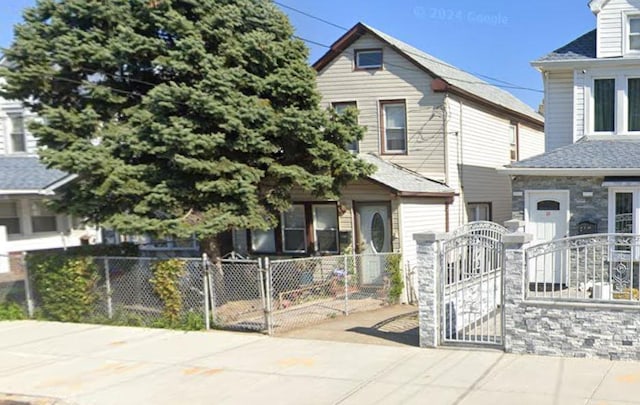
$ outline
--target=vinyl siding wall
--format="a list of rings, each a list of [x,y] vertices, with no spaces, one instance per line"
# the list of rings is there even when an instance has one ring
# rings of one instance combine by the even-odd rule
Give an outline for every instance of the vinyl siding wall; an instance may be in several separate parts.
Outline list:
[[[448,97],[447,102],[448,117],[447,130],[450,135],[448,145],[451,150],[457,150],[457,156],[448,163],[451,169],[450,178],[457,178],[462,187],[456,190],[461,194],[461,203],[454,204],[460,211],[459,215],[463,218],[462,223],[467,222],[466,203],[491,203],[493,221],[501,223],[511,218],[511,188],[509,176],[495,169],[510,163],[510,133],[512,121],[509,117],[497,115],[476,104],[454,97]],[[529,156],[544,153],[544,136],[542,132],[521,123],[520,128],[521,155]],[[452,216],[451,230],[462,224]]]
[[[574,94],[574,76],[573,71],[568,71],[564,72],[549,72],[545,80],[546,95],[545,118],[545,149],[547,152],[573,143],[574,139],[573,133],[574,129],[574,104],[573,100]]]
[[[318,73],[317,82],[325,106],[330,107],[332,102],[356,101],[359,112],[359,123],[367,128],[364,138],[359,144],[361,152],[381,154],[379,101],[384,100],[402,99],[406,100],[408,139],[408,153],[404,155],[382,155],[383,158],[435,179],[444,180],[444,141],[443,137],[444,111],[443,107],[444,95],[430,91],[432,78],[402,56],[367,33],[359,39]],[[354,70],[354,54],[356,49],[383,48],[384,69],[380,70]]]
[[[597,42],[597,58],[621,57],[625,53],[627,13],[637,14],[640,9],[640,0],[610,0],[604,7],[598,15],[597,20],[598,37]]]
[[[439,232],[444,233],[446,230],[445,199],[429,199],[405,198],[401,200],[400,210],[401,224],[400,232],[402,243],[403,259],[404,265],[412,268],[416,266],[417,260],[416,244],[413,238],[413,234],[428,232]]]
[[[538,130],[524,124],[519,125],[519,159],[521,160],[538,155],[543,153],[545,148],[545,140],[544,133]]]

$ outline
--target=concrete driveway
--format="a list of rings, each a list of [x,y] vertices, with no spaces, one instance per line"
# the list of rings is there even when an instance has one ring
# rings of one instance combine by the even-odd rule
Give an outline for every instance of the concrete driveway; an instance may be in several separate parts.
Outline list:
[[[389,346],[283,338],[226,332],[183,332],[134,328],[27,321],[15,322],[0,322],[0,393],[0,403],[79,404],[394,404],[619,404],[640,403],[640,363],[589,359],[570,359],[509,355],[496,351],[468,350],[429,350],[406,346]]]

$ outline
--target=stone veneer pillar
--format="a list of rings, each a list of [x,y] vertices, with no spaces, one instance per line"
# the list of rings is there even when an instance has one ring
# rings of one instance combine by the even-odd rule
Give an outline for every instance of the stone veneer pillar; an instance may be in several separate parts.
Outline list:
[[[417,248],[417,264],[418,286],[420,345],[422,347],[437,347],[439,342],[440,330],[439,302],[438,301],[440,285],[440,280],[438,272],[438,253],[440,242],[445,238],[445,234],[439,233],[428,232],[424,233],[414,234],[414,238]]]

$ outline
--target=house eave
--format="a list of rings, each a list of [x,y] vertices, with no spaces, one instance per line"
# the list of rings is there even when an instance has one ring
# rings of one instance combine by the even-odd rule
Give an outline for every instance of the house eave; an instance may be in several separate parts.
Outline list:
[[[56,194],[53,191],[44,189],[0,189],[0,195],[45,195],[47,196]]]
[[[640,168],[524,168],[504,167],[498,169],[498,171],[509,175],[540,176],[550,176],[548,177],[559,176],[588,177],[615,176],[619,176],[640,175]]]
[[[571,59],[547,61],[532,61],[530,65],[540,71],[562,70],[584,68],[582,69],[591,68],[616,67],[625,66],[635,66],[640,65],[640,57],[634,56],[625,56],[625,57],[590,59]]]

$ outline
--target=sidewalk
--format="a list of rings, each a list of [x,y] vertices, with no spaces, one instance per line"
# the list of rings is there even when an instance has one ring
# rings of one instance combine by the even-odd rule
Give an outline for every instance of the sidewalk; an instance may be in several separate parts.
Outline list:
[[[0,322],[0,392],[34,398],[30,403],[69,404],[413,404],[619,404],[640,403],[640,363],[589,359],[570,359],[508,355],[498,351],[466,350],[429,350],[406,346],[389,346],[266,337],[261,335],[224,332],[186,332],[91,325],[22,321],[18,322]],[[18,401],[18,397],[0,395],[0,402]]]

